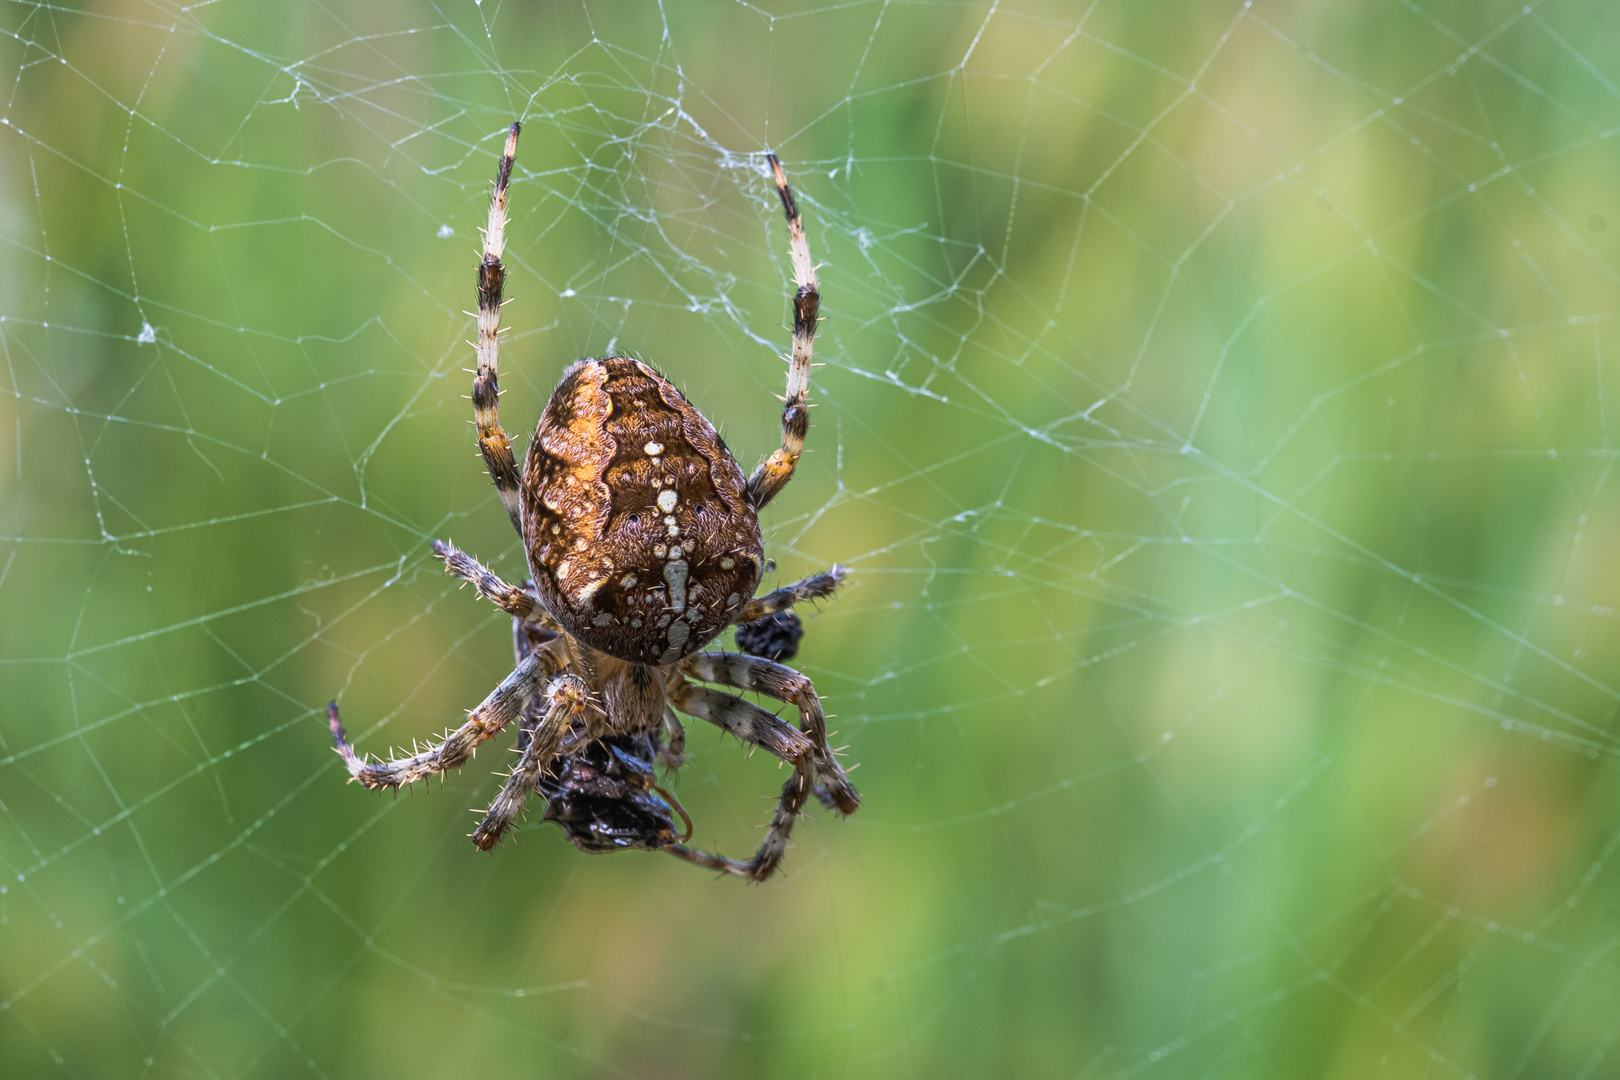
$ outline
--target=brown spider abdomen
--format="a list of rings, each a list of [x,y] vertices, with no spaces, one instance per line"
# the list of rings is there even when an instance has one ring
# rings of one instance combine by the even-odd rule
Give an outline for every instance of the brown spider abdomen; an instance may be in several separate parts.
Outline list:
[[[641,361],[620,357],[577,362],[565,372],[542,416],[525,461],[520,492],[524,542],[539,598],[566,631],[590,646],[627,661],[663,666],[694,652],[720,633],[757,587],[764,552],[757,517],[747,496],[745,476],[711,424],[664,378]]]

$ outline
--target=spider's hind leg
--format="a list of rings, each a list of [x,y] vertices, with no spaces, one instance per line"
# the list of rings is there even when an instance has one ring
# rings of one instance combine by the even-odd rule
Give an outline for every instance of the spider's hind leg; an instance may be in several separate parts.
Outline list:
[[[518,123],[511,124],[498,173],[486,228],[478,276],[477,340],[476,344],[477,368],[472,395],[479,447],[492,480],[515,527],[522,534],[519,500],[520,478],[510,442],[499,421],[498,340],[504,278],[503,256],[508,189],[520,127]]]
[[[794,322],[791,353],[782,421],[782,444],[747,479],[748,498],[756,510],[762,509],[791,478],[802,453],[809,424],[808,388],[812,364],[812,344],[819,316],[819,288],[797,204],[780,163],[773,153],[768,158],[788,225],[791,257],[795,277]]]

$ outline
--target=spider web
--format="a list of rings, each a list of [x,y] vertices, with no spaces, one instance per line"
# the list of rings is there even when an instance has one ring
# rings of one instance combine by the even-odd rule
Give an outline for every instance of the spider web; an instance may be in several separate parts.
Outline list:
[[[1614,321],[1620,313],[1620,24],[1592,3],[844,3],[831,6],[111,3],[5,5],[0,56],[0,1064],[7,1076],[896,1075],[1589,1077],[1607,1075],[1620,1026],[1617,562]],[[525,123],[511,198],[504,423],[524,435],[568,360],[625,351],[660,365],[752,464],[775,444],[791,268],[762,153],[780,153],[798,191],[824,294],[809,455],[764,522],[779,581],[843,562],[851,584],[810,618],[799,662],[821,689],[867,802],[847,823],[811,812],[779,877],[757,890],[655,855],[582,856],[534,813],[492,858],[464,839],[507,757],[493,743],[469,770],[395,801],[345,786],[322,716],[335,696],[361,749],[378,753],[453,725],[510,667],[509,623],[445,577],[428,544],[445,536],[515,579],[524,564],[467,428],[474,247],[503,130]],[[679,791],[705,847],[750,852],[781,776],[694,721]]]

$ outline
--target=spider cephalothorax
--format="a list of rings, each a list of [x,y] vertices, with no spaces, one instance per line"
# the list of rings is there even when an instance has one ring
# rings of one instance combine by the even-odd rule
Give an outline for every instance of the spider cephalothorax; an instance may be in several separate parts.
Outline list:
[[[516,588],[449,543],[434,542],[446,568],[514,617],[517,666],[460,727],[424,751],[385,762],[360,760],[344,733],[335,703],[328,708],[331,733],[352,776],[369,788],[396,788],[458,766],[514,719],[519,720],[518,761],[472,838],[479,848],[490,850],[536,790],[547,800],[547,816],[582,850],[660,849],[705,866],[763,881],[779,864],[794,824],[812,792],[839,814],[853,813],[860,799],[828,744],[820,701],[807,677],[774,661],[791,657],[799,636],[793,604],[831,595],[844,575],[839,566],[757,598],[764,553],[757,514],[792,477],[808,429],[807,394],[819,294],[797,206],[775,155],[767,157],[788,224],[797,293],[781,446],[747,478],[713,427],[666,378],[640,360],[621,357],[580,360],[566,371],[543,412],[521,473],[498,417],[498,341],[507,192],[520,128],[514,122],[501,160],[479,269],[477,371],[472,391],[480,448],[504,506],[523,540],[532,580]],[[655,764],[673,772],[683,759],[684,733],[676,711],[708,721],[793,765],[767,836],[754,858],[742,862],[685,847],[692,828],[678,802],[656,783]],[[694,685],[694,680],[745,690],[797,706],[797,728],[734,694]],[[699,651],[733,623],[747,655]]]

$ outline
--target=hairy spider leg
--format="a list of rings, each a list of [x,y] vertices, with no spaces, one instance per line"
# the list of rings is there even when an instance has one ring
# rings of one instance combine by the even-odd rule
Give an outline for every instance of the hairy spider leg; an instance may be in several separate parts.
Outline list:
[[[589,704],[589,690],[584,681],[575,675],[565,673],[554,678],[544,690],[548,703],[544,716],[536,727],[527,730],[518,762],[472,835],[475,846],[487,852],[493,848],[539,783],[542,771],[557,755],[563,739],[575,719],[581,715]]]
[[[689,848],[681,844],[669,845],[664,851],[698,865],[762,882],[776,869],[787,848],[794,822],[801,812],[811,790],[812,778],[809,770],[802,766],[797,768],[784,786],[766,838],[754,858],[745,862]]]
[[[808,387],[812,364],[812,344],[817,325],[820,299],[817,280],[804,232],[802,219],[780,163],[773,153],[768,158],[788,224],[791,256],[797,289],[794,299],[794,324],[782,424],[782,445],[757,467],[747,482],[748,497],[755,509],[762,509],[790,480],[803,449],[808,427]]]
[[[522,533],[519,499],[520,478],[509,438],[499,423],[498,340],[504,278],[503,253],[508,188],[521,124],[512,123],[500,163],[486,228],[482,230],[484,242],[477,283],[478,296],[476,353],[477,366],[472,395],[479,447],[490,475],[515,528]]]
[[[336,749],[354,779],[371,789],[401,787],[460,766],[473,755],[478,745],[496,735],[522,712],[542,681],[559,671],[563,663],[554,647],[547,645],[524,659],[469,716],[467,721],[441,741],[416,754],[386,762],[361,760],[348,740],[340,721],[337,703],[330,703],[328,711],[329,725]]]
[[[735,617],[734,622],[738,624],[755,621],[773,614],[788,610],[799,603],[831,596],[847,575],[847,570],[841,566],[835,565],[829,569],[750,600]]]
[[[673,774],[686,762],[685,747],[686,733],[683,725],[673,709],[666,704],[663,713],[663,724],[666,742],[658,750],[660,760],[668,771]]]
[[[676,845],[665,848],[672,854],[704,866],[762,881],[774,871],[787,847],[795,821],[800,814],[813,781],[817,751],[810,737],[767,711],[732,694],[693,685],[681,679],[670,688],[670,701],[677,710],[713,723],[746,743],[761,747],[795,767],[793,776],[785,785],[764,842],[752,860],[744,862]]]
[[[844,815],[852,814],[859,806],[859,796],[827,744],[824,715],[810,679],[789,667],[758,657],[732,653],[700,652],[686,658],[677,666],[681,672],[702,681],[718,683],[761,694],[796,706],[800,714],[800,729],[812,742],[815,771],[821,782],[816,794],[831,808]]]
[[[505,581],[470,555],[446,541],[434,540],[433,545],[434,554],[445,562],[445,571],[473,585],[477,592],[500,609],[527,624],[555,631],[560,628],[532,594]]]
[[[682,679],[669,693],[670,703],[681,712],[708,721],[746,743],[761,748],[788,763],[797,765],[807,760],[814,761],[815,746],[808,736],[773,714],[735,695],[707,688],[696,687]]]

